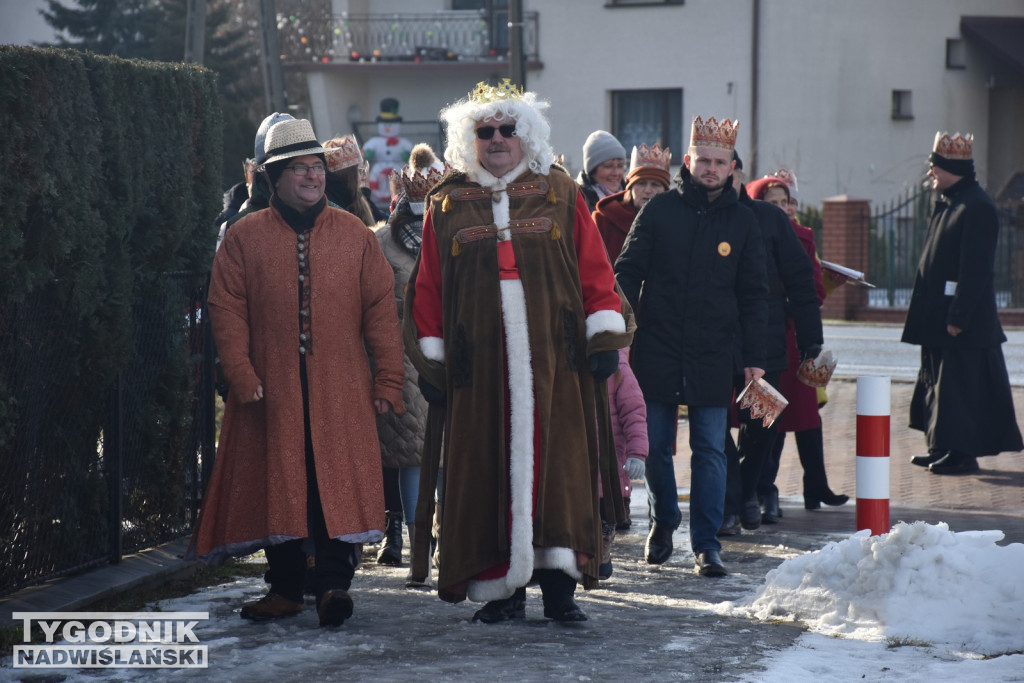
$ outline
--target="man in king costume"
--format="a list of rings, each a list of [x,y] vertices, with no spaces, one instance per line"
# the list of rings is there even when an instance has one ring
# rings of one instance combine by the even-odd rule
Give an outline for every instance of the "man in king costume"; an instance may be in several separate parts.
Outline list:
[[[631,334],[600,235],[572,177],[553,163],[549,125],[541,113],[549,105],[506,81],[495,87],[480,82],[471,94],[442,111],[449,140],[445,155],[454,170],[428,195],[421,253],[406,296],[405,335],[407,349],[420,374],[420,384],[433,409],[444,408],[443,503],[440,525],[438,592],[442,600],[487,602],[472,618],[487,624],[525,617],[525,585],[534,579],[543,591],[544,617],[559,621],[584,621],[586,617],[573,598],[577,582],[589,588],[597,585],[600,544],[596,383],[603,384],[617,366],[617,350],[630,344]],[[600,470],[606,489],[618,481],[616,469]]]

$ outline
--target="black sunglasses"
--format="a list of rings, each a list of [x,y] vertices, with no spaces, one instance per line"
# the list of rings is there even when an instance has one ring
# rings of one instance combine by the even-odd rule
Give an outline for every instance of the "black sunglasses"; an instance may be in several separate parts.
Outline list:
[[[476,131],[477,137],[482,140],[489,140],[493,138],[496,130],[499,131],[502,137],[507,139],[512,137],[515,135],[516,127],[514,124],[509,124],[496,127],[492,126],[485,126],[477,128]]]

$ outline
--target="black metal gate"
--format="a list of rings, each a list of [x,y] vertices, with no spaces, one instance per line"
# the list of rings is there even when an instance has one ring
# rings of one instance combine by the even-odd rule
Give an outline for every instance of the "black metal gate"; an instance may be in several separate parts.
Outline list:
[[[82,342],[53,332],[67,324],[72,312],[28,300],[4,312],[0,341],[0,411],[11,428],[0,441],[0,595],[85,568],[119,561],[122,555],[188,534],[195,520],[214,454],[214,402],[212,349],[204,306],[203,273],[167,273],[138,290],[130,309],[130,351],[103,386],[93,386],[82,366],[91,360],[66,345]],[[93,323],[102,332],[103,320]]]
[[[869,291],[869,307],[908,307],[916,272],[926,236],[933,202],[933,192],[922,185],[911,189],[899,198],[874,206],[870,221],[867,279],[877,287]],[[1024,274],[1021,269],[1024,264],[1024,213],[1019,202],[1011,202],[999,206],[1000,231],[995,263],[995,284],[998,308],[1019,308],[1024,306]]]

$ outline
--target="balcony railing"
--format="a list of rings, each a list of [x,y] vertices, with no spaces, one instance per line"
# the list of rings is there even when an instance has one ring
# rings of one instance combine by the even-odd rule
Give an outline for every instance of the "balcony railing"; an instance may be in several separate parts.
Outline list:
[[[318,21],[311,17],[279,17],[278,25],[283,59],[287,64],[349,62],[425,62],[458,61],[481,62],[507,60],[509,50],[508,11],[449,10],[429,13],[375,14],[343,14],[331,16],[330,21]],[[538,61],[538,12],[525,12],[524,16],[523,51],[527,61]]]

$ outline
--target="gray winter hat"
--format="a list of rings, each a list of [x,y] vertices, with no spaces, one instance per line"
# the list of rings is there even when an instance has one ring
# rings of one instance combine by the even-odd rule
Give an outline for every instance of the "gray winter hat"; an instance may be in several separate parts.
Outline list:
[[[584,169],[588,174],[602,163],[611,159],[627,159],[626,151],[621,143],[609,132],[602,130],[598,130],[590,134],[583,145]]]
[[[257,166],[261,165],[266,161],[267,157],[265,149],[265,140],[268,132],[272,126],[279,122],[294,119],[290,114],[274,112],[266,117],[259,126],[255,139],[254,146],[254,158]]]

